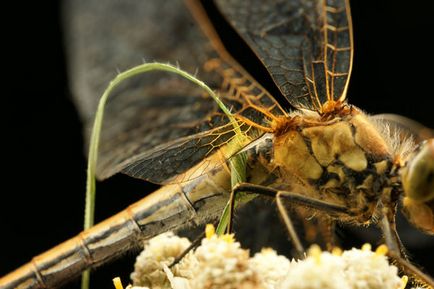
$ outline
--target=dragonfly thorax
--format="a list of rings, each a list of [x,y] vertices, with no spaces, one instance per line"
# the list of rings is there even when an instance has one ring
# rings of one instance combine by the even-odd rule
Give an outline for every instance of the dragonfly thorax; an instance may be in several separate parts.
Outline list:
[[[350,220],[359,223],[365,223],[371,219],[381,195],[386,191],[390,192],[390,174],[393,158],[389,145],[377,128],[369,120],[367,116],[357,110],[353,110],[351,114],[322,122],[320,117],[299,122],[285,133],[274,138],[274,156],[272,160],[273,166],[284,183],[292,185],[288,189],[294,192],[351,208],[357,213],[358,217]]]

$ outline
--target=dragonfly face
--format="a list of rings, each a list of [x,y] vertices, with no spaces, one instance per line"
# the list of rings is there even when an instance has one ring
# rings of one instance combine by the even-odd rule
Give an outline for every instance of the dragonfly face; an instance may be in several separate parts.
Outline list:
[[[298,133],[303,141],[310,140],[311,151],[305,146],[313,168],[301,171],[307,174],[299,187],[306,189],[307,185],[330,189],[363,185],[366,176],[354,182],[344,182],[348,175],[343,169],[362,170],[368,163],[368,157],[363,153],[370,150],[368,144],[360,153],[354,144],[349,146],[353,152],[345,155],[345,140],[354,140],[352,126],[332,119],[352,114],[338,107],[347,107],[346,98],[353,57],[353,40],[348,2],[342,1],[283,1],[277,4],[263,1],[219,1],[215,4],[233,28],[254,52],[268,72],[285,101],[284,106],[311,112],[291,114],[235,61],[226,51],[197,1],[187,1],[209,40],[192,24],[192,20],[182,4],[175,1],[162,8],[150,1],[143,1],[150,6],[134,10],[149,14],[138,18],[150,20],[140,27],[153,27],[157,31],[143,43],[137,42],[140,52],[132,57],[134,61],[121,63],[122,67],[135,64],[145,53],[145,59],[157,59],[163,61],[180,62],[181,67],[190,71],[199,68],[198,76],[219,92],[223,101],[243,124],[243,131],[252,143],[266,133],[274,134],[275,153],[273,157],[274,164],[280,163],[282,168],[289,168],[282,183],[291,185],[298,180],[288,162],[291,158],[294,163],[304,162],[303,157],[295,158],[287,143],[289,132]],[[118,97],[109,105],[100,153],[98,173],[102,180],[120,172],[159,184],[183,184],[190,181],[190,176],[209,175],[238,150],[226,149],[235,134],[226,118],[217,108],[214,102],[197,89],[174,77],[160,74],[133,83],[117,93]],[[75,47],[79,51],[71,56],[72,61],[84,55],[82,66],[75,64],[72,70],[73,86],[83,118],[88,120],[94,111],[95,99],[99,94],[96,84],[108,81],[112,77],[95,73],[95,79],[82,79],[86,74],[86,63],[92,63],[103,68],[98,71],[111,71],[119,64],[118,55],[125,55],[121,44],[109,49],[95,49],[96,42],[86,39],[84,47]],[[389,163],[381,163],[391,155],[382,153],[383,142],[377,138],[377,132],[374,128],[375,142],[369,142],[379,153],[375,154],[378,172],[390,172]],[[338,176],[342,175],[341,184],[333,177],[322,179],[317,164]],[[106,21],[95,26],[108,29],[96,37],[114,31],[109,24],[114,17],[107,17]],[[309,114],[317,117],[308,125],[302,126],[296,122],[302,115],[305,122],[309,123]],[[207,162],[218,153],[224,153],[222,160],[212,163]],[[409,177],[406,184],[421,183],[419,178]],[[421,224],[422,217],[410,214],[415,223]],[[360,222],[372,215],[371,206]],[[168,25],[154,25],[166,18]],[[167,50],[161,49],[161,43],[169,43]],[[76,14],[91,11],[81,7]],[[373,128],[362,123],[358,129]],[[344,196],[335,201],[353,200]],[[160,15],[163,11],[174,14],[168,16]],[[321,126],[334,132],[329,135]],[[191,167],[200,168],[192,174]],[[162,42],[154,46],[155,38]],[[271,160],[268,150],[265,160]],[[338,166],[329,166],[335,160]],[[78,22],[80,27],[89,27]],[[335,145],[334,136],[339,136]],[[130,46],[126,51],[134,51]]]

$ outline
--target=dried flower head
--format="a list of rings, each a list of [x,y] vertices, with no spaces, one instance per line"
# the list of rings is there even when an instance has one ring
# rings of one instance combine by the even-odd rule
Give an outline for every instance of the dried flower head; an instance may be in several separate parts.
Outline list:
[[[188,248],[191,242],[186,238],[181,238],[170,232],[156,236],[145,243],[145,247],[141,254],[137,258],[134,266],[135,270],[131,275],[131,280],[133,281],[133,285],[138,286],[143,286],[155,289],[160,289],[171,288],[170,283],[163,269],[163,265],[170,265],[175,259],[178,256]]]

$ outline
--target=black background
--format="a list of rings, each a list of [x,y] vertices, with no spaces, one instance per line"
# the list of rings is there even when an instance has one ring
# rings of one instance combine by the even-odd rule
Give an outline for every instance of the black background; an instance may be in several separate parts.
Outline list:
[[[85,183],[85,162],[80,123],[70,98],[62,41],[62,28],[60,24],[60,3],[48,1],[31,1],[20,7],[12,7],[3,12],[13,14],[13,20],[3,24],[3,46],[7,51],[2,56],[2,93],[2,189],[0,203],[1,246],[0,251],[0,276],[29,261],[32,257],[77,234],[82,226]],[[432,41],[434,34],[434,10],[429,1],[366,1],[354,0],[352,5],[355,39],[355,59],[349,94],[350,102],[370,113],[392,112],[404,115],[434,128],[433,83],[434,51]],[[97,219],[101,220],[124,208],[150,191],[148,187],[136,181],[130,186],[124,187],[126,177],[118,176],[98,186]],[[122,272],[124,282],[132,268],[133,253],[129,253],[127,258],[103,268],[101,273],[93,275],[94,288],[111,288],[111,278]],[[433,256],[434,245],[433,239],[428,246],[410,251],[418,261],[434,276]],[[80,283],[73,283],[70,288],[77,288]]]

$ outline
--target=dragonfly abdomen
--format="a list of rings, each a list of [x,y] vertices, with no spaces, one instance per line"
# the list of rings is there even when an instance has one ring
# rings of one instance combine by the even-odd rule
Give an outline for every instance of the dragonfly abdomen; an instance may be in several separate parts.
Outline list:
[[[191,225],[200,224],[211,218],[216,218],[221,212],[229,197],[226,187],[230,185],[229,172],[222,165],[213,170],[207,175],[202,175],[184,183],[166,185],[112,217],[81,233],[75,237],[40,255],[35,257],[28,263],[0,279],[0,288],[4,289],[21,288],[56,288],[81,274],[83,270],[101,265],[115,259],[130,249],[141,245],[141,241],[170,230],[178,230]]]

